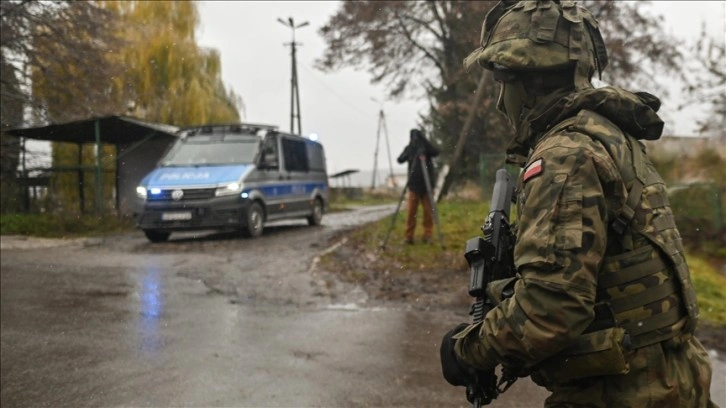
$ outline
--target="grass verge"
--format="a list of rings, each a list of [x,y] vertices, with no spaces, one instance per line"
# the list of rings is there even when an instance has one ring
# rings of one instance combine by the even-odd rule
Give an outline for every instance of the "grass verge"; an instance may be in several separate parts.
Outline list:
[[[91,236],[95,236],[123,232],[135,231],[134,219],[112,216],[80,215],[34,214],[3,214],[0,218],[0,235],[24,235],[51,238]]]
[[[348,234],[348,246],[354,248],[354,255],[363,259],[358,268],[350,259],[340,260],[333,254],[327,255],[322,261],[331,270],[348,270],[348,280],[363,284],[383,276],[387,279],[406,278],[412,273],[431,272],[432,275],[466,275],[468,280],[468,267],[463,255],[466,240],[482,234],[480,228],[488,211],[488,204],[481,202],[457,201],[448,201],[438,205],[438,211],[444,248],[441,250],[437,227],[434,230],[434,243],[427,245],[418,244],[410,245],[403,244],[405,216],[404,210],[399,212],[396,220],[392,223],[393,214],[379,221],[367,225]],[[694,249],[687,251],[688,260],[700,307],[702,321],[716,327],[726,327],[726,276],[721,271],[726,263],[726,258],[712,252],[704,253]],[[421,237],[422,227],[419,221],[416,232],[416,240]],[[385,249],[380,249],[387,235]]]

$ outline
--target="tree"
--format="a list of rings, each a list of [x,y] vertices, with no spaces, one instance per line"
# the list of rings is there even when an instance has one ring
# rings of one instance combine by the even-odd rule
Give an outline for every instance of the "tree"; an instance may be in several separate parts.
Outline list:
[[[2,17],[2,32],[0,44],[2,48],[3,69],[8,71],[3,80],[16,78],[19,85],[13,92],[13,98],[20,101],[29,109],[36,121],[68,121],[100,111],[112,111],[118,108],[118,103],[99,90],[110,78],[120,75],[122,67],[114,66],[107,57],[109,51],[118,48],[119,42],[112,33],[115,22],[114,14],[97,6],[94,2],[59,1],[53,2],[29,1],[0,1]]]
[[[119,74],[107,76],[95,93],[117,102],[113,114],[128,114],[148,121],[183,126],[215,122],[237,122],[240,118],[241,99],[232,91],[227,91],[221,79],[221,66],[219,53],[212,49],[202,49],[196,44],[194,35],[198,22],[196,4],[188,1],[166,2],[124,1],[99,2],[98,7],[115,16],[115,24],[107,28],[119,42],[119,47],[105,53],[107,62],[119,70]],[[85,146],[80,153],[73,145],[53,144],[53,163],[93,163],[95,159],[94,146]],[[105,199],[110,201],[113,182],[112,165],[115,161],[115,150],[105,145],[103,152]],[[71,173],[55,177],[56,193],[62,196],[60,201],[66,201],[75,195],[76,178]],[[94,197],[91,193],[92,184],[88,183],[83,187],[87,189],[86,197]],[[71,75],[68,79],[74,84],[82,80]],[[39,88],[35,88],[49,100],[49,95]]]
[[[199,21],[196,4],[188,1],[162,2],[134,1],[110,1],[103,3],[105,7],[118,13],[122,19],[121,35],[126,41],[127,46],[119,53],[121,62],[125,69],[125,75],[114,80],[118,93],[125,95],[129,108],[134,115],[149,121],[182,126],[215,122],[235,122],[240,120],[240,111],[243,107],[241,98],[231,90],[226,89],[221,78],[221,65],[219,51],[200,48],[195,42],[195,32]]]
[[[145,120],[180,125],[197,124],[215,120],[228,121],[240,120],[241,99],[232,91],[227,91],[221,80],[221,66],[218,51],[211,49],[202,49],[196,44],[194,34],[199,20],[195,3],[187,1],[169,2],[125,1],[84,2],[70,1],[49,2],[25,1],[3,6],[18,22],[8,36],[8,53],[3,40],[3,56],[13,56],[11,61],[23,84],[30,84],[32,92],[24,95],[29,105],[42,108],[37,117],[54,122],[74,120],[82,117],[132,113]]]
[[[688,73],[686,81],[686,90],[688,97],[683,106],[694,104],[709,106],[708,116],[704,119],[699,120],[700,132],[714,136],[721,137],[726,143],[726,53],[724,41],[719,42],[710,37],[703,26],[701,32],[700,37],[690,52],[689,65],[684,71]]]
[[[589,9],[598,20],[609,57],[609,64],[603,75],[603,81],[627,89],[646,89],[662,95],[667,95],[666,86],[657,79],[663,77],[659,74],[666,74],[673,78],[683,79],[682,70],[683,54],[678,46],[683,42],[666,34],[663,27],[664,21],[662,15],[655,15],[649,8],[652,3],[647,1],[639,2],[626,1],[622,2],[615,2],[607,0],[588,0],[581,3]]]
[[[239,121],[243,101],[231,90],[227,90],[222,82],[220,58],[216,50],[199,48],[195,41],[194,34],[198,21],[195,3],[186,1],[170,2],[123,1],[30,1],[0,1],[2,21],[2,58],[3,126],[10,122],[10,105],[6,100],[15,100],[32,113],[33,121],[60,123],[87,117],[114,114],[130,114],[145,120],[182,126],[202,123]],[[73,145],[54,144],[52,156],[55,167],[95,162],[95,146],[86,146],[80,151]],[[79,182],[72,173],[54,177],[58,192],[66,200],[75,200],[75,187]],[[3,165],[17,170],[17,159],[12,164],[8,159],[17,158],[17,142],[3,136]],[[105,164],[114,163],[115,151],[106,145],[101,153]],[[109,174],[106,191],[110,195],[114,177]],[[16,147],[14,153],[6,145]]]
[[[20,126],[24,121],[24,110],[36,121],[64,121],[87,115],[95,110],[106,111],[114,110],[117,105],[114,99],[95,91],[98,85],[105,83],[108,77],[116,75],[121,71],[109,64],[106,55],[108,50],[118,44],[107,30],[113,23],[113,14],[96,7],[92,2],[79,2],[1,1],[0,6],[0,87],[2,96],[0,116],[2,130]],[[20,210],[17,181],[17,171],[21,148],[17,138],[2,133],[2,212]],[[69,87],[70,79],[78,79],[73,87]]]
[[[0,154],[0,212],[4,213],[19,210],[21,205],[18,192],[19,190],[16,176],[20,155],[20,144],[18,138],[6,134],[5,130],[22,125],[23,107],[22,100],[20,96],[19,83],[14,71],[9,67],[3,59],[0,63],[0,76],[3,76],[0,80]]]
[[[320,31],[328,46],[316,64],[324,72],[346,67],[365,68],[371,75],[371,82],[386,85],[391,99],[425,97],[430,107],[428,115],[419,119],[435,140],[444,148],[441,157],[451,165],[451,179],[473,178],[479,164],[479,152],[496,152],[501,157],[512,132],[495,110],[498,87],[492,80],[483,89],[484,94],[473,108],[475,118],[467,135],[459,136],[476,97],[472,97],[481,73],[466,74],[462,67],[462,60],[479,45],[482,20],[496,2],[422,1],[368,1],[342,2],[339,9]],[[674,72],[678,56],[672,39],[661,32],[658,19],[650,17],[643,7],[643,3],[593,1],[585,3],[601,21],[606,41],[612,42],[611,63],[603,79],[611,84],[626,86],[648,81],[654,68]],[[456,151],[464,153],[452,163]],[[463,146],[457,146],[460,139],[465,141]]]

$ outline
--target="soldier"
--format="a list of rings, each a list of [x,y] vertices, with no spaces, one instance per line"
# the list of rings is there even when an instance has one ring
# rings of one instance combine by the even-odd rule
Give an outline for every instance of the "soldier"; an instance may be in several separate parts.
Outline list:
[[[632,93],[616,87],[593,88],[591,76],[607,66],[606,50],[594,16],[573,1],[499,2],[484,20],[480,47],[463,61],[467,70],[476,64],[490,71],[502,87],[497,106],[515,128],[515,136],[507,150],[507,160],[522,165],[517,190],[517,219],[514,257],[518,277],[508,282],[495,281],[486,289],[489,296],[499,301],[480,324],[460,324],[444,336],[441,347],[441,360],[444,377],[453,385],[473,384],[472,370],[490,370],[499,365],[527,376],[551,392],[544,406],[633,407],[715,407],[710,398],[711,365],[706,351],[693,335],[699,313],[680,236],[667,198],[666,187],[649,159],[640,140],[658,140],[664,124],[656,113],[661,102],[651,93]],[[513,288],[513,295],[502,300],[504,287]]]
[[[428,171],[429,181],[433,184],[434,176],[434,168],[431,159],[439,154],[440,150],[431,144],[425,137],[423,132],[418,129],[410,129],[410,142],[404,149],[397,159],[398,163],[408,162],[408,174],[407,219],[405,233],[405,243],[414,244],[414,236],[417,220],[417,211],[420,203],[423,210],[423,234],[422,238],[424,243],[432,243],[433,219],[432,204],[429,199],[429,192],[425,183],[423,170]],[[423,157],[426,164],[424,170],[420,158]]]

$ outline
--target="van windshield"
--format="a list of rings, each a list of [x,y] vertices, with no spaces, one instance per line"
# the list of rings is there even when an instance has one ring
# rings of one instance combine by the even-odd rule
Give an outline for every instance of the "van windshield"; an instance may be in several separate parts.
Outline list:
[[[254,163],[259,151],[260,138],[254,137],[242,137],[236,135],[227,138],[202,136],[198,137],[191,137],[179,141],[175,144],[161,161],[162,166],[212,165],[250,164]]]

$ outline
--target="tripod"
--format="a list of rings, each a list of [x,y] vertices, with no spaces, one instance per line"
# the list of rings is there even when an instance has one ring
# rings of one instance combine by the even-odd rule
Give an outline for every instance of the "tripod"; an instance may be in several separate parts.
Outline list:
[[[441,248],[444,249],[443,238],[439,222],[438,213],[435,201],[434,202],[431,184],[426,163],[426,156],[419,153],[418,158],[422,167],[422,171],[424,178],[427,194],[432,210],[433,216],[437,231]],[[381,249],[385,249],[387,243],[393,228],[401,206],[408,189],[408,182],[404,187],[389,228],[385,238],[381,245]],[[411,174],[409,174],[410,179]]]

